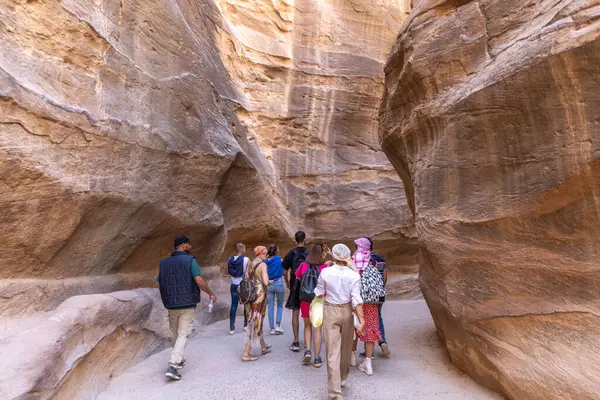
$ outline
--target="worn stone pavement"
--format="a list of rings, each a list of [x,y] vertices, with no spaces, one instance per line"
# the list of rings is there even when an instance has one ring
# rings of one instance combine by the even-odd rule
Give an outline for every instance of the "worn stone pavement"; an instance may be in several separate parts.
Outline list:
[[[244,333],[240,328],[233,337],[228,334],[228,321],[221,321],[207,326],[188,342],[186,350],[187,366],[182,370],[183,380],[169,383],[164,376],[169,356],[168,350],[156,354],[135,366],[114,380],[98,398],[102,400],[155,400],[175,399],[179,400],[216,399],[266,400],[273,399],[326,399],[326,368],[317,369],[300,364],[301,353],[293,353],[287,349],[292,341],[290,317],[291,312],[284,310],[284,324],[285,334],[281,336],[268,336],[268,321],[264,322],[267,342],[273,345],[273,351],[252,364],[240,362],[244,341]],[[502,397],[482,387],[452,365],[446,352],[436,335],[432,320],[424,300],[386,302],[383,313],[387,337],[392,353],[389,359],[378,357],[374,360],[374,375],[369,377],[352,368],[345,393],[345,399],[410,400],[475,400],[498,399]],[[242,326],[242,319],[238,316],[238,325]],[[260,353],[258,345],[253,354]]]

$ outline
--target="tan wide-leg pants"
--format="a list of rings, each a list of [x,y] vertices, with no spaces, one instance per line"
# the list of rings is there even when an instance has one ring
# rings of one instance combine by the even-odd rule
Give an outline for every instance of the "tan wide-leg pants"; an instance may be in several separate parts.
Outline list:
[[[170,366],[177,367],[180,365],[183,359],[184,351],[187,341],[189,335],[192,331],[193,325],[193,321],[195,314],[195,308],[189,308],[185,309],[168,310],[169,324],[173,337],[174,343],[169,364]]]
[[[324,311],[323,324],[325,339],[327,363],[328,383],[328,389],[329,399],[343,400],[341,384],[348,377],[351,357],[354,333],[352,310],[351,304],[341,305],[332,305],[326,303]]]

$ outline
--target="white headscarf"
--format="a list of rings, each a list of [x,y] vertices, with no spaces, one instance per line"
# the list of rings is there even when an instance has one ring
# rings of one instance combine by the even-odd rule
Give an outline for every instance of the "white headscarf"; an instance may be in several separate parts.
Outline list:
[[[336,244],[332,249],[332,254],[335,261],[340,261],[345,262],[350,269],[357,271],[356,267],[351,257],[351,251],[346,245],[342,244]]]

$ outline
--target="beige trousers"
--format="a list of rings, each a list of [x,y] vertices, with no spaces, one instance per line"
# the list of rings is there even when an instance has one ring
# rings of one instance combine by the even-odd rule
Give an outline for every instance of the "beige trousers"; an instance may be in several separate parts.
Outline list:
[[[192,325],[195,314],[195,307],[186,309],[168,310],[169,323],[171,331],[173,335],[174,345],[171,353],[171,357],[169,362],[169,366],[178,367],[181,363],[183,359],[183,355],[187,340],[188,337],[192,330]]]
[[[330,399],[343,400],[341,385],[342,381],[346,380],[349,373],[354,333],[352,310],[351,304],[341,305],[334,305],[326,304],[324,309],[323,324],[325,339],[327,363],[328,385],[328,394]]]

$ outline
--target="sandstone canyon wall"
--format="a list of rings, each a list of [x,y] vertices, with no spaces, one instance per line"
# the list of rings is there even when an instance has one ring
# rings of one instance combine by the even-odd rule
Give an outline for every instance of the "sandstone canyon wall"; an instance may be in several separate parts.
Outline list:
[[[454,362],[484,384],[514,399],[597,399],[600,392],[600,334],[598,318],[600,311],[600,140],[600,1],[514,1],[510,0],[450,1],[418,1],[403,27],[386,66],[386,87],[380,115],[380,138],[382,146],[404,182],[418,233],[421,258],[420,282],[437,327]]]
[[[278,242],[285,251],[296,228],[304,228],[313,240],[348,241],[358,235],[371,235],[397,272],[415,273],[416,241],[403,187],[376,141],[377,111],[383,89],[383,63],[404,17],[398,1],[248,1],[26,0],[7,0],[0,4],[0,244],[0,348],[5,369],[14,369],[14,357],[25,356],[17,368],[20,380],[0,379],[0,398],[90,398],[116,370],[106,369],[85,388],[73,382],[89,379],[100,359],[115,359],[122,366],[144,357],[165,344],[164,313],[156,299],[156,290],[144,289],[99,295],[119,290],[153,286],[158,260],[169,253],[174,234],[185,233],[193,239],[194,254],[227,307],[229,288],[217,265],[235,242]],[[414,281],[400,279],[396,290],[418,296]],[[117,359],[110,349],[134,348]]]

